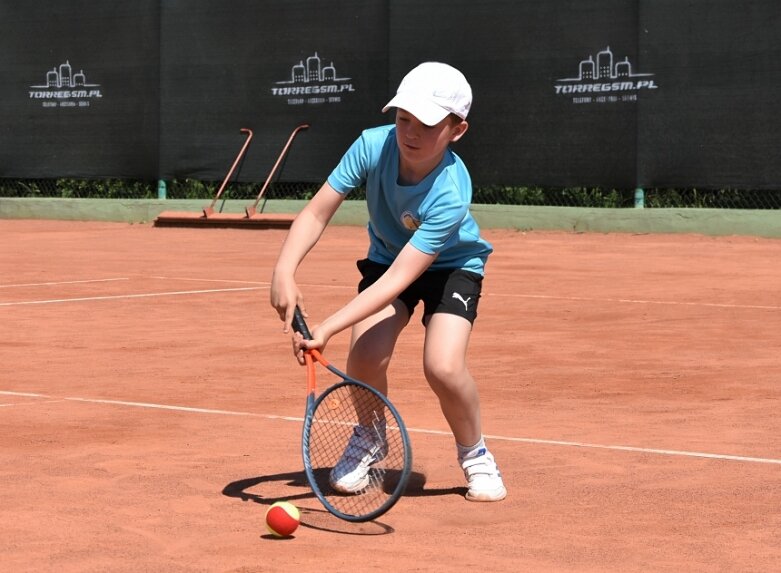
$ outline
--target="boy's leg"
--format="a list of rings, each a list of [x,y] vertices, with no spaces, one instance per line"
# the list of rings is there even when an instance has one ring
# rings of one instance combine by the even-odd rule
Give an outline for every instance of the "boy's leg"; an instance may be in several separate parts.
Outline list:
[[[474,501],[498,501],[506,497],[506,489],[492,454],[487,450],[482,436],[478,386],[466,367],[466,354],[472,326],[468,320],[460,316],[446,313],[433,313],[427,322],[424,352],[424,370],[427,380],[439,399],[442,411],[451,428],[457,443],[458,458],[468,482],[467,499]]]
[[[349,353],[346,368],[347,374],[373,387],[384,394],[387,394],[387,370],[399,335],[409,320],[409,314],[404,303],[398,299],[392,304],[353,326]]]
[[[387,370],[394,347],[399,334],[410,318],[404,303],[397,302],[359,323],[353,327],[351,345],[347,363],[347,374],[366,383],[383,393],[387,392]],[[372,465],[385,457],[387,450],[385,436],[384,415],[380,414],[381,425],[377,426],[377,418],[372,417],[365,408],[357,408],[358,413],[366,413],[366,419],[360,419],[340,459],[330,473],[330,483],[335,490],[346,494],[355,493],[365,488],[369,482],[369,472]]]
[[[434,313],[427,322],[424,349],[424,373],[429,384],[439,399],[442,411],[451,428],[457,443],[464,445],[476,444],[482,436],[479,397],[476,383],[466,366],[466,354],[472,326],[468,320],[454,314]]]

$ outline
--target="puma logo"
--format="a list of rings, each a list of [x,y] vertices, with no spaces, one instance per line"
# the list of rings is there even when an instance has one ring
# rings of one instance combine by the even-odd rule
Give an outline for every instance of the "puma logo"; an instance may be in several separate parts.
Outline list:
[[[470,297],[465,300],[464,299],[459,293],[455,292],[452,293],[452,298],[454,298],[460,301],[464,304],[465,308],[465,311],[468,310],[468,303],[471,299],[471,297]]]

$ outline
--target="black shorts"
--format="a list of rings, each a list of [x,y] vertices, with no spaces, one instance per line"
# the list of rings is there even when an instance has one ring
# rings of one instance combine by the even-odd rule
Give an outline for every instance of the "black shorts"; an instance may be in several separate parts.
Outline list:
[[[424,307],[422,321],[425,326],[428,317],[435,313],[444,313],[457,315],[466,318],[472,325],[477,316],[477,309],[482,287],[483,275],[460,269],[427,270],[397,297],[406,305],[410,318],[418,302],[423,301]],[[367,259],[357,260],[357,266],[363,277],[358,287],[360,293],[378,280],[389,267]]]

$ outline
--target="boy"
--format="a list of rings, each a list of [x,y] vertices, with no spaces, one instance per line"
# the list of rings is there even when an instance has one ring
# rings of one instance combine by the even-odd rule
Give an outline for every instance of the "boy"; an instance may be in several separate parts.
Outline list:
[[[365,130],[349,149],[326,182],[296,218],[283,245],[272,278],[270,300],[284,324],[284,332],[289,332],[296,303],[304,310],[303,297],[294,278],[298,266],[318,240],[348,191],[365,184],[367,193],[369,248],[367,258],[356,263],[362,275],[356,298],[311,330],[312,341],[295,334],[293,341],[298,361],[303,364],[303,348],[324,348],[332,335],[352,326],[351,344],[346,367],[347,373],[386,394],[388,365],[398,336],[409,321],[418,302],[424,302],[422,322],[425,327],[423,370],[456,440],[457,455],[468,483],[467,499],[473,501],[498,501],[506,497],[506,490],[492,454],[487,450],[482,435],[477,385],[466,367],[467,348],[481,290],[485,262],[493,247],[480,236],[478,226],[469,211],[472,191],[470,175],[461,159],[448,147],[465,135],[472,98],[471,88],[461,72],[443,63],[425,62],[406,74],[395,96],[381,111],[396,108],[395,124]],[[359,425],[330,477],[332,487],[343,493],[353,493],[365,487],[368,468],[382,456],[382,445],[372,444],[369,432]]]

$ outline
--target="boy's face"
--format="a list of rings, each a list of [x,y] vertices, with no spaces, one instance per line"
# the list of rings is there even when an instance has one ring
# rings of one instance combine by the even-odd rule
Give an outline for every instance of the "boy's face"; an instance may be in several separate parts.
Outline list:
[[[412,114],[402,109],[396,109],[396,136],[401,156],[402,163],[412,167],[417,166],[424,169],[428,166],[432,169],[438,165],[449,145],[462,137],[468,128],[468,122],[450,115],[434,126],[429,126],[422,123]]]

